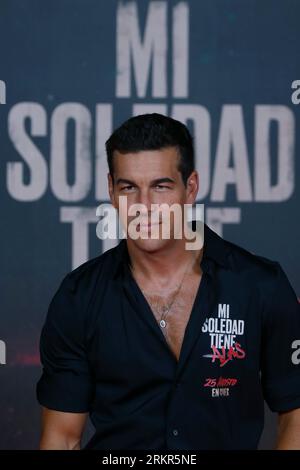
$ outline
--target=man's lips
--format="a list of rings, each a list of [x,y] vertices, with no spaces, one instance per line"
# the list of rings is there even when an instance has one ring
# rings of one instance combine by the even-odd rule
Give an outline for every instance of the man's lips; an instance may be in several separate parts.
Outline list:
[[[140,228],[148,228],[156,226],[161,225],[161,222],[157,223],[151,223],[153,224],[149,223],[145,224],[144,223],[142,224],[138,224],[137,227]]]

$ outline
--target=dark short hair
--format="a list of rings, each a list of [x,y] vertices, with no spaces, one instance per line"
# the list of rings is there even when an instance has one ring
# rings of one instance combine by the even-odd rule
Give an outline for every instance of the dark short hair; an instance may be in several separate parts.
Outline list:
[[[186,185],[187,180],[194,168],[194,156],[193,139],[187,127],[179,121],[161,114],[155,113],[150,114],[144,114],[132,117],[126,121],[118,128],[113,133],[105,143],[107,156],[107,160],[110,174],[113,179],[113,155],[115,150],[122,154],[131,153],[147,150],[157,150],[172,146],[176,147],[179,151],[180,157],[178,169],[181,173],[184,184]]]

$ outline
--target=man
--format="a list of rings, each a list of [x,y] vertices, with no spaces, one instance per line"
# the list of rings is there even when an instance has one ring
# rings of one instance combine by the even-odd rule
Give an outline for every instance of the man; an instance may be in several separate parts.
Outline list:
[[[146,209],[138,214],[142,217],[136,227],[140,236],[123,238],[117,246],[79,266],[64,278],[51,303],[41,337],[40,348],[43,373],[37,387],[37,398],[43,407],[41,449],[78,449],[88,414],[95,427],[95,433],[87,445],[86,449],[256,449],[263,428],[264,398],[272,410],[279,413],[277,449],[300,449],[300,371],[295,349],[300,336],[300,313],[296,295],[279,263],[254,254],[234,244],[224,240],[204,223],[204,245],[196,249],[187,249],[187,235],[184,231],[181,238],[174,235],[179,226],[174,217],[170,218],[170,238],[162,236],[163,218],[159,218],[157,224],[152,223],[153,204],[186,206],[195,202],[199,183],[194,161],[192,138],[187,128],[180,122],[159,114],[147,114],[131,118],[115,131],[106,143],[109,169],[108,180],[110,198],[114,207],[119,211],[121,196],[125,197],[128,209],[138,203]],[[133,221],[128,210],[122,217],[124,223]],[[159,237],[150,237],[158,227]]]

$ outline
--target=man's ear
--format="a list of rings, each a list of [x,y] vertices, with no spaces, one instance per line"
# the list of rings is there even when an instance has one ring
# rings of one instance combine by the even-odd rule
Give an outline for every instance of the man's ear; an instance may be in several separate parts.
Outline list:
[[[187,181],[187,187],[186,191],[187,197],[187,201],[192,204],[195,202],[197,195],[199,187],[199,176],[198,171],[194,170],[189,177]]]
[[[113,182],[112,177],[110,173],[107,173],[108,185],[108,189],[111,202],[114,208],[116,208],[116,203],[114,193],[113,186]]]

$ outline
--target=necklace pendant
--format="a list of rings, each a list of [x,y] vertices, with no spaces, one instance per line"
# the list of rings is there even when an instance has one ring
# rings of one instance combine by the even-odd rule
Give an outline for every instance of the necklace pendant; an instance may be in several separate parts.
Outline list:
[[[166,326],[166,321],[164,320],[160,320],[160,326],[163,328],[167,327]]]

